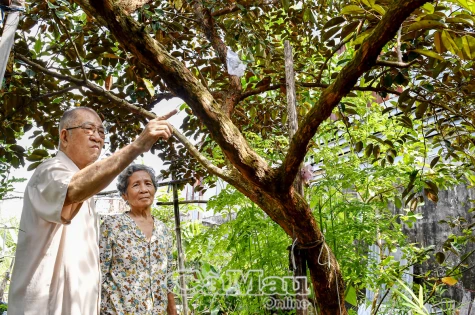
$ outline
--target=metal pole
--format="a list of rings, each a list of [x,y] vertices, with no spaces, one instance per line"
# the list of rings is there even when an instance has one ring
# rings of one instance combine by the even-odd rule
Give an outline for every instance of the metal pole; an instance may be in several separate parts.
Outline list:
[[[178,198],[178,190],[176,181],[173,185],[173,200],[174,206],[175,226],[177,243],[178,257],[179,270],[180,280],[180,290],[182,298],[183,306],[183,313],[186,315],[188,314],[187,291],[184,271],[185,271],[183,251],[182,248],[181,232],[180,223],[180,216]],[[174,176],[172,171],[172,180],[175,180]]]

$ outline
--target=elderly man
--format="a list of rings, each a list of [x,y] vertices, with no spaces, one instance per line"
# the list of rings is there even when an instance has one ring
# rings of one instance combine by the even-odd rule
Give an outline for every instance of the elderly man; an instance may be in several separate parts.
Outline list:
[[[14,268],[11,281],[9,296],[8,314],[89,315],[99,314],[100,278],[98,239],[98,218],[92,196],[104,189],[112,180],[140,154],[147,152],[159,138],[167,139],[171,136],[172,128],[166,119],[173,115],[175,111],[156,119],[151,120],[137,139],[108,158],[95,162],[100,155],[104,142],[105,134],[101,119],[94,110],[84,107],[78,107],[65,112],[60,122],[60,140],[59,151],[55,157],[44,162],[35,171],[26,188]]]

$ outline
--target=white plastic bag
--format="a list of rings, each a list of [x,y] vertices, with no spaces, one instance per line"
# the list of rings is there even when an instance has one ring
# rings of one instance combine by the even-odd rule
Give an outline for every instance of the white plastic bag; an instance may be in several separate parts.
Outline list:
[[[239,58],[239,56],[228,47],[227,52],[227,57],[226,57],[228,73],[231,75],[234,75],[240,77],[244,75],[244,71],[246,70],[246,66]]]

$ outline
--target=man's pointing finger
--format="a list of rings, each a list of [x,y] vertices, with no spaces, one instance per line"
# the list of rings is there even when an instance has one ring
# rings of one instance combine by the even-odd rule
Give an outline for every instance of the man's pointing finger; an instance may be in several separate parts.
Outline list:
[[[178,111],[179,110],[175,109],[166,114],[161,116],[158,116],[154,119],[159,120],[166,120],[168,119],[177,113]]]

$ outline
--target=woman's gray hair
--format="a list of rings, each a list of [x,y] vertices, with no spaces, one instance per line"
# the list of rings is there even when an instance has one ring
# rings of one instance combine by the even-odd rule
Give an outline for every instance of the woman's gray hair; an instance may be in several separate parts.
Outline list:
[[[145,165],[139,164],[131,164],[123,171],[121,173],[118,177],[117,188],[121,195],[125,194],[129,183],[129,179],[132,174],[138,171],[146,171],[149,175],[156,190],[157,188],[157,183],[155,173],[153,169],[152,168]]]

